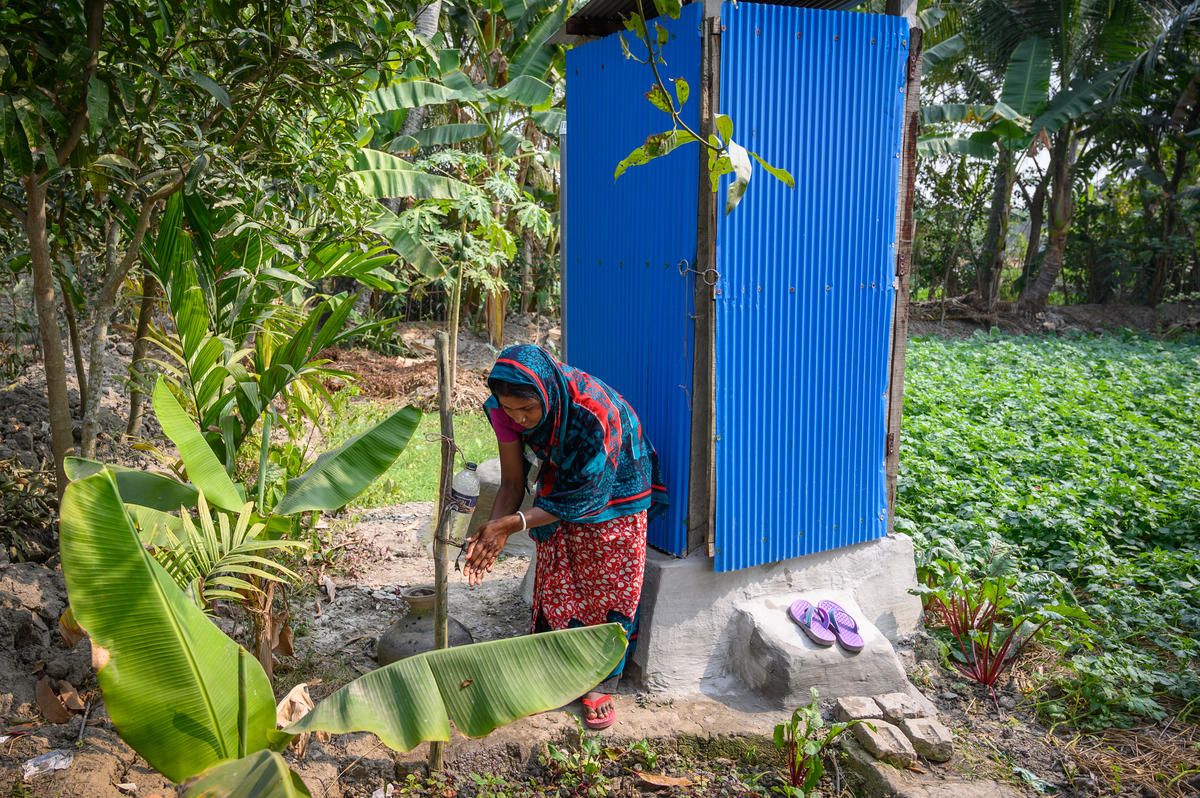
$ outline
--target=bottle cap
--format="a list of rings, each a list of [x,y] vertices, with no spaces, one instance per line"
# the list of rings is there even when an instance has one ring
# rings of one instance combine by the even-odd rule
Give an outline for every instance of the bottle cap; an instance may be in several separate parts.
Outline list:
[[[476,463],[472,462],[466,462],[466,469],[471,471],[475,471],[478,467]]]

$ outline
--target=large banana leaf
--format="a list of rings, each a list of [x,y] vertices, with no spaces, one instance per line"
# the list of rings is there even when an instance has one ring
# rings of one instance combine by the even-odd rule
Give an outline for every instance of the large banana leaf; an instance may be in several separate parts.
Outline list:
[[[443,84],[420,80],[411,80],[397,83],[382,89],[372,92],[368,95],[382,111],[400,110],[416,107],[436,106],[454,101],[467,101],[478,99],[478,92],[449,87]]]
[[[450,739],[449,720],[467,737],[480,737],[505,724],[534,713],[556,708],[584,694],[607,676],[624,655],[626,640],[623,629],[615,623],[470,645],[416,655],[364,675],[332,694],[301,720],[284,730],[291,735],[314,730],[340,733],[356,731],[371,731],[393,750],[406,751],[423,741]]]
[[[323,453],[308,470],[293,480],[289,480],[287,492],[275,509],[276,514],[285,515],[314,510],[334,510],[342,507],[367,488],[390,467],[404,450],[421,419],[421,412],[414,407],[408,405],[370,429],[350,439],[336,449]]]
[[[564,25],[575,3],[571,0],[562,0],[554,12],[546,16],[531,29],[514,55],[509,72],[510,77],[530,76],[544,77],[552,62],[558,46],[549,43],[550,38]]]
[[[935,157],[948,154],[963,155],[984,159],[994,158],[996,154],[995,142],[996,135],[982,131],[966,138],[951,136],[937,136],[921,137],[917,143],[917,152],[920,157]]]
[[[511,80],[502,87],[488,92],[488,96],[493,99],[507,100],[522,106],[533,108],[545,105],[552,98],[553,88],[545,82],[529,75],[522,75]]]
[[[1055,133],[1065,124],[1081,117],[1098,107],[1099,101],[1109,94],[1121,76],[1121,69],[1115,68],[1086,81],[1081,81],[1071,85],[1066,91],[1061,91],[1055,95],[1046,108],[1033,122],[1031,131],[1035,136],[1043,131],[1049,134]]]
[[[209,445],[168,388],[161,376],[156,383],[153,395],[153,404],[156,415],[167,437],[174,442],[179,451],[191,483],[205,495],[213,505],[231,512],[238,512],[244,503],[244,499]]]
[[[962,34],[958,33],[925,50],[922,56],[922,72],[929,72],[941,64],[955,59],[966,50],[967,43],[965,38]]]
[[[275,706],[270,684],[257,661],[214,626],[197,607],[186,598],[160,565],[146,552],[127,519],[112,473],[106,470],[68,485],[61,509],[61,558],[69,599],[77,621],[91,636],[93,647],[102,662],[97,674],[109,716],[123,739],[157,769],[176,782],[186,779],[219,762],[263,749],[279,739],[274,729]]]
[[[1006,72],[1001,93],[1001,101],[1024,116],[1032,116],[1046,105],[1049,91],[1051,67],[1051,46],[1048,40],[1033,35],[1021,42],[1013,52]]]
[[[169,544],[171,533],[177,537],[184,532],[181,518],[172,514],[182,507],[195,507],[199,493],[194,487],[164,474],[127,468],[109,464],[108,468],[116,480],[119,492],[131,521],[143,543],[158,546]],[[71,482],[97,474],[106,467],[104,463],[84,458],[67,457],[64,462],[64,469]]]
[[[165,474],[106,464],[85,458],[67,457],[64,462],[64,469],[69,479],[75,481],[94,475],[107,467],[114,475],[123,502],[142,506],[165,512],[176,512],[181,506],[194,507],[197,502],[198,492],[196,488]]]
[[[487,126],[477,123],[453,123],[426,128],[415,134],[415,139],[420,147],[446,146],[481,137],[488,132]]]
[[[381,206],[380,215],[366,226],[384,237],[390,242],[392,248],[405,260],[412,264],[423,276],[431,278],[441,277],[445,272],[445,267],[433,252],[404,226],[399,217],[388,209]]]
[[[224,762],[211,768],[186,790],[183,798],[310,798],[311,794],[297,774],[293,772],[278,753],[263,750],[239,760]]]
[[[355,154],[355,170],[348,173],[346,178],[357,185],[365,195],[376,198],[411,197],[421,199],[457,199],[468,187],[459,181],[421,171],[405,160],[381,151],[367,149]]]

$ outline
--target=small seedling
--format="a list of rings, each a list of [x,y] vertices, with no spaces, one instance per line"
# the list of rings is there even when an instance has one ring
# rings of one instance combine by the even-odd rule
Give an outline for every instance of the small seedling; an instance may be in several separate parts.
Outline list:
[[[786,752],[788,767],[788,784],[774,787],[773,791],[788,798],[809,798],[816,794],[816,788],[824,774],[823,751],[851,726],[862,721],[838,722],[826,728],[819,707],[817,690],[812,687],[810,704],[795,709],[789,721],[775,726],[774,741],[776,747]]]

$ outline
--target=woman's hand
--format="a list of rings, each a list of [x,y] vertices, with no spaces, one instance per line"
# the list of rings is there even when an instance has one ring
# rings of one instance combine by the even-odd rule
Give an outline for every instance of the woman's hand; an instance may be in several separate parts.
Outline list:
[[[481,584],[486,573],[491,571],[498,556],[503,550],[510,535],[520,530],[521,526],[520,517],[514,514],[491,520],[482,526],[470,540],[466,550],[466,565],[465,572],[470,587]]]

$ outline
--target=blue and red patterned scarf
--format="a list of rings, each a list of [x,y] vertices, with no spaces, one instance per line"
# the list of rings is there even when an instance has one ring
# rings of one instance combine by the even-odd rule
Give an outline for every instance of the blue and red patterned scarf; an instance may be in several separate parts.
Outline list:
[[[532,345],[519,345],[502,350],[488,377],[512,384],[530,385],[537,389],[544,413],[537,427],[523,432],[522,439],[542,461],[538,493],[533,504],[569,523],[597,523],[651,509],[657,510],[666,505],[666,491],[661,480],[656,452],[644,435],[636,414],[616,391],[585,372],[559,362],[543,349]],[[535,539],[545,540],[554,532],[554,524],[530,531]],[[494,394],[484,405],[486,411],[501,408]]]

